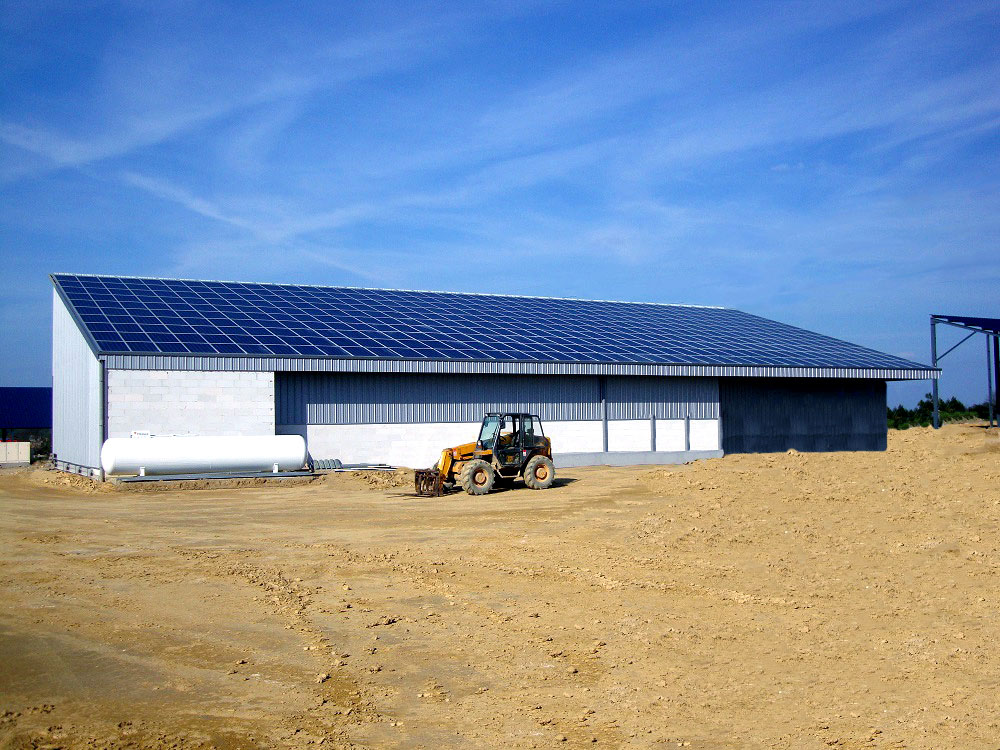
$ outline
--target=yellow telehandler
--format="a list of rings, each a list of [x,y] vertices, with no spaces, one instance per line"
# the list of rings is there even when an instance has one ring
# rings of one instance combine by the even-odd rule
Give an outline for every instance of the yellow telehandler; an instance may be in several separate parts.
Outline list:
[[[416,470],[415,475],[416,494],[438,497],[458,484],[470,495],[486,495],[500,481],[509,482],[519,477],[523,478],[525,485],[532,489],[545,489],[551,486],[555,477],[550,440],[544,434],[540,417],[525,413],[487,413],[483,420],[478,441],[444,449],[437,463],[430,469]]]

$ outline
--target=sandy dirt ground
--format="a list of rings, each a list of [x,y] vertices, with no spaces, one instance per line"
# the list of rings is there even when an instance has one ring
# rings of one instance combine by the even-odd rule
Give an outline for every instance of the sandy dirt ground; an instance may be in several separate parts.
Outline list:
[[[82,480],[37,470],[0,475],[0,748],[44,747],[215,748],[470,748],[599,747],[648,748],[1000,748],[1000,540],[1000,445],[996,430],[951,426],[891,433],[887,453],[743,455],[674,467],[568,470],[544,493],[517,487],[479,499],[457,493],[440,499],[417,499],[385,479],[335,475],[309,483],[145,492],[88,487]]]

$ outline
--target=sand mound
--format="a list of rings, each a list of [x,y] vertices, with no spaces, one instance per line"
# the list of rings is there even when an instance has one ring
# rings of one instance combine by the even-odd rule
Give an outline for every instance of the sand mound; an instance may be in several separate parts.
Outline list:
[[[315,481],[315,477],[302,477],[275,479],[263,477],[249,477],[220,479],[166,480],[143,482],[117,482],[112,479],[103,482],[83,476],[54,469],[48,466],[37,466],[12,472],[12,477],[32,486],[61,491],[84,494],[111,493],[152,493],[197,490],[217,490],[301,485]]]
[[[357,477],[361,479],[371,487],[377,489],[405,486],[412,486],[414,480],[412,470],[404,469],[397,469],[394,471],[367,471],[353,472]]]
[[[982,445],[969,451],[971,454],[982,453],[1000,453],[1000,430],[992,429],[984,432],[984,439]]]
[[[676,466],[560,468],[560,483],[543,493],[516,486],[485,497],[414,498],[409,471],[329,473],[304,487],[273,479],[260,489],[191,493],[86,495],[60,486],[98,487],[85,480],[44,471],[0,474],[0,596],[5,604],[0,644],[0,747],[151,748],[489,747],[532,748],[880,748],[997,748],[1000,696],[988,687],[999,668],[996,571],[1000,561],[1000,436],[982,426],[948,425],[941,430],[890,431],[887,452],[741,454]]]
[[[239,477],[219,479],[166,480],[143,482],[109,482],[108,485],[113,487],[115,491],[134,493],[149,493],[200,490],[222,490],[267,487],[287,487],[308,484],[316,480],[316,477],[305,477],[283,478],[279,479],[264,477]]]
[[[364,470],[345,472],[331,472],[324,475],[321,481],[334,486],[342,486],[346,489],[354,490],[363,489],[380,490],[413,485],[413,471],[409,469],[398,469],[391,471],[384,471]]]
[[[73,474],[48,467],[39,466],[24,471],[24,477],[26,481],[35,486],[47,487],[55,489],[62,489],[89,494],[94,493],[103,493],[113,491],[114,487],[108,483],[103,483],[85,476]]]

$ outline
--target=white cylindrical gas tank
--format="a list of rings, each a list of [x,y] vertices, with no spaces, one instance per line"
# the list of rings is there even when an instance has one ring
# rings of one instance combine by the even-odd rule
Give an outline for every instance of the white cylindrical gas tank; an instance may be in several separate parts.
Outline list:
[[[280,471],[300,470],[306,462],[307,457],[305,440],[300,435],[276,435],[272,436],[162,436],[127,438],[109,438],[101,449],[101,464],[107,475],[138,474],[143,470],[148,475],[226,472],[271,471],[276,463]]]

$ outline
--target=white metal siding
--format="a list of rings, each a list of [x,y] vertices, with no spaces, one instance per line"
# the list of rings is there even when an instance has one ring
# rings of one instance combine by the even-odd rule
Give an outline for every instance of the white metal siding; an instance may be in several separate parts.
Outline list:
[[[100,467],[100,452],[103,427],[102,407],[103,389],[99,362],[58,294],[53,291],[53,425],[52,434],[53,450],[59,460],[96,469]]]

